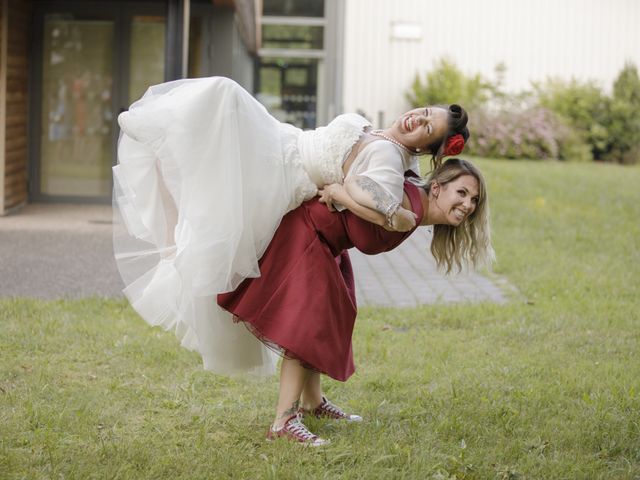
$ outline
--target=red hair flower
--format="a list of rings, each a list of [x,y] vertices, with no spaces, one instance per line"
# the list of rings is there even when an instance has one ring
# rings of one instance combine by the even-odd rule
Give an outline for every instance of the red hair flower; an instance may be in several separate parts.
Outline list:
[[[445,147],[443,151],[443,156],[451,156],[460,154],[463,150],[465,144],[463,136],[459,133],[448,138],[445,144]]]

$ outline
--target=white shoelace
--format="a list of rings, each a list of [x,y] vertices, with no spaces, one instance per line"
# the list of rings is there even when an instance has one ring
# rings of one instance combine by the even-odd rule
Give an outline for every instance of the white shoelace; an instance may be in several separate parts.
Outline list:
[[[316,435],[312,434],[307,428],[301,421],[299,416],[294,420],[289,421],[287,425],[282,428],[287,428],[291,433],[306,440],[316,439]]]
[[[328,411],[333,414],[340,418],[346,417],[349,415],[347,415],[338,407],[333,404],[329,401],[328,402],[328,399],[323,407],[324,410]]]

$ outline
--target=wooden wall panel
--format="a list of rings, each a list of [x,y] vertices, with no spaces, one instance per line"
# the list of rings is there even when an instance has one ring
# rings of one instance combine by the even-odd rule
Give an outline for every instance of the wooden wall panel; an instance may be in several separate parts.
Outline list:
[[[7,31],[7,22],[8,0],[0,0],[0,215],[4,214],[5,210],[4,201],[4,196],[5,190],[4,186],[5,172],[5,149],[4,145],[5,137],[5,123],[6,115],[5,111],[7,82],[6,81],[6,66],[7,60],[6,55]]]
[[[8,11],[6,57],[6,88],[4,116],[4,212],[13,209],[27,202],[28,160],[28,142],[27,133],[28,111],[28,81],[30,10],[31,2],[23,0],[8,0]]]

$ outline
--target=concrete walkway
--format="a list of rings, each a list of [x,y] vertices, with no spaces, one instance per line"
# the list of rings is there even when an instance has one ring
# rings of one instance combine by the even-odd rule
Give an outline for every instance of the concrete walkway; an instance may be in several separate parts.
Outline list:
[[[454,302],[474,302],[487,301],[502,303],[507,301],[505,290],[506,283],[497,278],[493,280],[476,273],[453,275],[444,275],[438,271],[434,260],[429,250],[431,235],[427,228],[421,227],[397,248],[384,254],[370,256],[353,249],[349,251],[356,277],[356,295],[360,305],[402,306],[407,307],[428,304]]]
[[[112,214],[110,205],[30,204],[16,214],[0,218],[0,297],[27,297],[47,299],[62,298],[79,298],[89,296],[120,297],[122,285],[112,254]],[[410,306],[440,302],[489,301],[502,303],[506,301],[505,287],[479,274],[444,276],[438,273],[428,249],[430,236],[426,229],[422,228],[392,252],[374,256],[364,255],[354,249],[350,251],[357,282],[357,296],[359,305]]]

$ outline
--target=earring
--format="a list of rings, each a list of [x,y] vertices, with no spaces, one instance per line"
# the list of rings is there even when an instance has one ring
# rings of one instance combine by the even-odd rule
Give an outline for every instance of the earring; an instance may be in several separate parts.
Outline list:
[[[415,149],[416,153],[421,153],[421,149],[419,148],[417,148]]]

